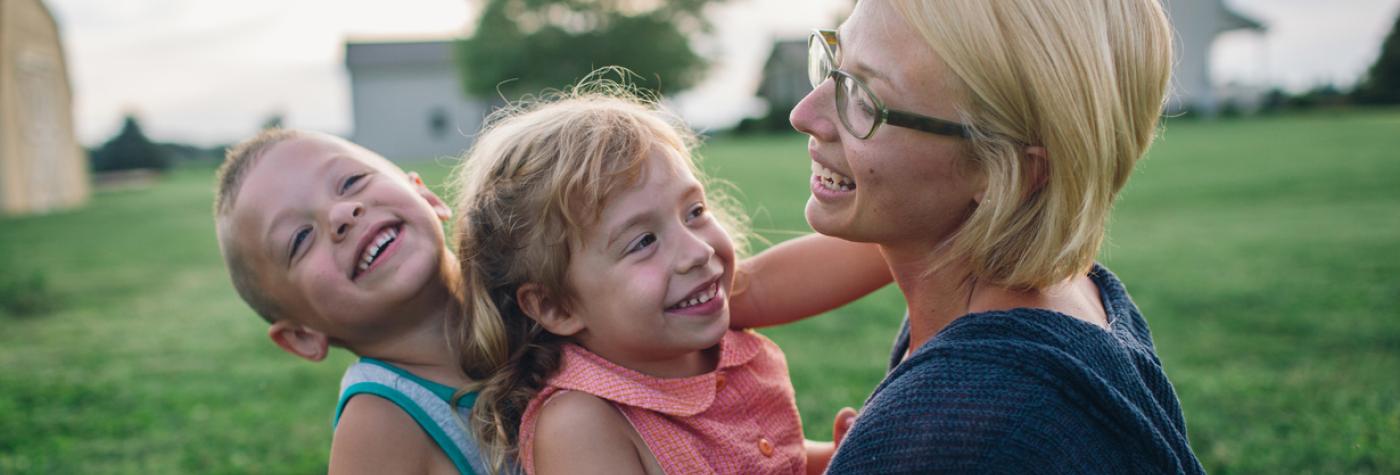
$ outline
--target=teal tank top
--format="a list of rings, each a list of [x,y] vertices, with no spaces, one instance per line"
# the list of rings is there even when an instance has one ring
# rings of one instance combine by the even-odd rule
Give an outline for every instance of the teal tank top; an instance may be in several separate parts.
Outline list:
[[[454,411],[449,402],[456,391],[451,387],[421,378],[391,364],[372,358],[362,358],[347,369],[341,381],[341,392],[335,414],[334,424],[338,424],[339,418],[350,399],[361,394],[371,394],[393,402],[411,416],[445,453],[461,474],[485,474],[489,472],[474,438],[463,424],[470,419],[471,409],[477,397],[477,393],[470,393],[462,397]]]

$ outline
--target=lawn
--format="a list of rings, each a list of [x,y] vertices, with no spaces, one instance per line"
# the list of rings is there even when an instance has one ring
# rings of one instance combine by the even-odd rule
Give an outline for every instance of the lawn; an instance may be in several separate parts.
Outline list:
[[[1400,473],[1400,152],[1400,110],[1317,114],[1216,122],[1172,121],[1118,203],[1102,260],[1123,278],[1152,326],[1159,353],[1183,403],[1194,449],[1209,471],[1217,473]],[[243,306],[229,286],[215,245],[210,215],[212,168],[180,168],[153,188],[99,193],[81,210],[0,222],[0,473],[323,473],[339,375],[352,356],[342,352],[317,365],[281,353],[264,337],[265,325]],[[898,292],[889,288],[844,309],[794,325],[764,331],[786,350],[809,437],[830,437],[830,418],[840,406],[857,406],[880,379],[903,308]],[[808,167],[802,136],[713,139],[703,150],[707,170],[735,184],[762,240],[777,242],[802,232]],[[413,165],[439,183],[447,165],[428,162]]]

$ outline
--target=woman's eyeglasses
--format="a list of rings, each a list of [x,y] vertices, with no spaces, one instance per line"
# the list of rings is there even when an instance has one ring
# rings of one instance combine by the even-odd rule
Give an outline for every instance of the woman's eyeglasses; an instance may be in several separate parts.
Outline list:
[[[840,120],[848,132],[860,139],[867,139],[883,123],[940,135],[964,138],[971,137],[970,128],[963,124],[913,113],[886,108],[863,81],[848,73],[836,68],[836,53],[839,46],[835,30],[815,30],[809,39],[808,73],[811,84],[815,89],[828,78],[834,79],[836,88],[835,103]]]

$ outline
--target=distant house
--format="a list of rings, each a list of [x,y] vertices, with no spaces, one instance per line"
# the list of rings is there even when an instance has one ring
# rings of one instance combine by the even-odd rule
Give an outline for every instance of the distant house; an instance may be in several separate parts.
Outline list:
[[[421,41],[347,41],[345,59],[351,82],[353,125],[352,140],[393,160],[406,161],[460,156],[470,145],[488,110],[486,102],[466,97],[454,58],[454,42],[450,39]]]
[[[771,113],[785,115],[812,89],[807,73],[808,49],[807,38],[799,40],[781,40],[774,43],[770,56],[763,68],[763,77],[759,85],[758,96],[768,101]]]
[[[1218,36],[1229,31],[1243,30],[1264,31],[1265,27],[1259,22],[1241,15],[1230,8],[1221,0],[1165,0],[1168,14],[1176,31],[1175,55],[1176,65],[1173,74],[1173,88],[1168,107],[1171,111],[1193,110],[1206,115],[1214,115],[1220,108],[1225,97],[1238,96],[1244,93],[1232,93],[1212,82],[1209,66],[1211,51]]]
[[[1264,31],[1263,25],[1232,10],[1220,0],[1164,0],[1176,34],[1175,53],[1175,68],[1167,110],[1174,112],[1190,109],[1207,115],[1213,115],[1218,111],[1224,98],[1251,100],[1249,91],[1215,86],[1211,79],[1209,65],[1211,49],[1219,34],[1237,30]],[[759,87],[758,95],[767,100],[773,113],[786,114],[811,88],[806,76],[807,42],[804,38],[777,41],[764,68],[764,78]]]
[[[78,206],[86,202],[89,195],[89,170],[85,153],[75,138],[71,93],[65,58],[57,25],[48,9],[38,0],[0,0],[0,214],[21,214],[38,213]]]

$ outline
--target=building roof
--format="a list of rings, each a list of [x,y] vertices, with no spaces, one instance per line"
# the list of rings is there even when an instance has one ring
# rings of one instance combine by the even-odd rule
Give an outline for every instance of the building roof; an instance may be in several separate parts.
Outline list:
[[[1222,16],[1225,20],[1225,31],[1245,29],[1263,31],[1267,29],[1265,25],[1259,21],[1239,13],[1224,2],[1220,2],[1220,7],[1222,11]]]
[[[391,66],[395,67],[412,66],[428,66],[449,65],[453,63],[454,58],[455,38],[444,38],[435,40],[381,41],[363,41],[347,40],[346,44],[345,61],[348,68]]]

